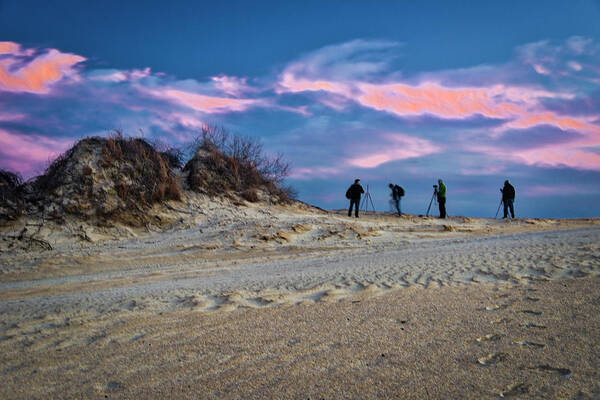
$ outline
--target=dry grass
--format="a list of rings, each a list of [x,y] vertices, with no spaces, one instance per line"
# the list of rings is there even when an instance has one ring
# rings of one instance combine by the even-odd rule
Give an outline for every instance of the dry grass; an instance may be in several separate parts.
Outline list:
[[[158,152],[150,143],[140,138],[123,138],[120,134],[104,140],[102,149],[103,161],[114,169],[112,176],[118,194],[126,202],[140,202],[145,205],[168,200],[181,200],[182,190],[178,177],[173,173],[171,160],[163,153]],[[129,185],[124,184],[125,180],[131,182]]]
[[[225,130],[207,127],[203,129],[194,149],[194,157],[184,166],[184,171],[188,173],[187,182],[192,190],[214,196],[226,196],[237,195],[251,202],[258,201],[258,190],[266,191],[270,195],[278,202],[291,202],[296,196],[295,190],[282,185],[284,178],[289,174],[290,166],[281,154],[271,157],[266,156],[261,144],[253,138],[229,135]]]
[[[13,220],[19,217],[24,211],[24,204],[23,183],[21,177],[17,174],[4,170],[0,169],[0,220]]]
[[[170,200],[180,200],[182,196],[182,188],[180,178],[173,172],[172,163],[168,156],[156,150],[150,143],[140,138],[124,138],[118,131],[117,134],[108,138],[92,137],[81,140],[50,164],[43,175],[36,178],[33,184],[35,202],[43,206],[51,203],[62,204],[65,197],[78,200],[62,210],[68,213],[90,216],[90,208],[94,214],[105,217],[118,217],[127,221],[138,221],[143,224],[146,209],[155,203]],[[129,218],[128,214],[137,214],[136,218]]]

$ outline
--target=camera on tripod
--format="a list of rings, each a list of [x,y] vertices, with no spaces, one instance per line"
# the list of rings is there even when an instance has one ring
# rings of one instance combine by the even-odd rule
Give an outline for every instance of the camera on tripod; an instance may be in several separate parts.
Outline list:
[[[438,192],[438,185],[433,184],[434,191],[430,201],[429,205],[427,209],[426,216],[429,216],[429,211],[430,213],[432,203],[438,204],[437,203],[437,199],[436,199]]]

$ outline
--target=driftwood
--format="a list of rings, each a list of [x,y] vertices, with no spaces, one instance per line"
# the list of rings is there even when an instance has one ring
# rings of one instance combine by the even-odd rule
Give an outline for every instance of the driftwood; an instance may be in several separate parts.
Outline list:
[[[32,243],[36,243],[46,250],[52,250],[53,248],[50,243],[44,240],[36,238],[29,236],[25,236],[23,231],[27,230],[26,228],[18,235],[1,235],[5,238],[15,239],[19,241],[27,243],[25,250],[29,250],[32,244]]]
[[[18,235],[3,235],[3,237],[8,238],[15,239],[19,241],[27,243],[25,250],[29,250],[34,242],[39,245],[46,250],[52,250],[53,248],[49,242],[45,240],[36,238],[33,236],[38,235],[44,225],[44,220],[39,224],[29,223],[20,231]],[[34,226],[38,228],[34,233],[30,235],[25,235],[29,232],[27,226]]]

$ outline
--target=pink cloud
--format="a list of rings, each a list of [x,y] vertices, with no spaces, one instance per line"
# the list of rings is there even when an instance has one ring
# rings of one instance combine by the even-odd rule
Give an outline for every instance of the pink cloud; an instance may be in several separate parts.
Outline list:
[[[150,76],[152,75],[150,67],[145,69],[121,70],[97,71],[99,72],[91,76],[88,78],[95,81],[110,82],[115,82],[115,83],[127,81],[133,82]]]
[[[597,188],[583,187],[577,185],[565,184],[558,184],[554,185],[535,185],[526,187],[522,190],[522,194],[526,197],[540,197],[552,195],[553,196],[569,196],[575,194],[596,194],[600,193],[600,189]]]
[[[505,166],[501,165],[496,165],[488,163],[489,164],[482,165],[475,167],[460,167],[459,171],[461,175],[475,176],[497,175],[501,173],[505,170]]]
[[[573,61],[569,61],[567,64],[572,70],[576,71],[580,71],[584,68],[583,67],[580,63]]]
[[[0,167],[13,171],[17,171],[21,173],[26,177],[30,176],[35,173],[37,168],[68,149],[74,142],[69,139],[58,139],[36,135],[24,135],[0,130]]]
[[[573,99],[574,95],[517,87],[506,87],[502,85],[496,85],[489,88],[448,88],[435,84],[427,83],[417,86],[411,86],[403,84],[392,84],[384,85],[362,84],[358,85],[363,94],[356,98],[359,103],[365,106],[394,113],[400,116],[405,116],[429,114],[442,118],[453,119],[462,119],[477,115],[481,115],[489,118],[510,119],[509,121],[497,128],[495,132],[502,132],[511,129],[525,129],[540,125],[552,125],[565,130],[572,130],[592,132],[600,132],[600,127],[591,123],[584,117],[559,116],[551,112],[542,112],[534,110],[539,106],[539,98],[552,98]]]
[[[217,88],[221,91],[227,94],[234,96],[240,96],[246,93],[254,91],[247,83],[247,78],[238,78],[233,76],[220,75],[211,78]]]
[[[298,78],[292,73],[287,72],[282,75],[278,85],[277,93],[282,93],[289,92],[294,93],[306,91],[326,91],[341,94],[349,97],[351,93],[349,86],[342,83],[323,80],[314,80]]]
[[[0,54],[14,54],[18,53],[20,49],[20,45],[16,43],[12,42],[0,42]]]
[[[550,75],[551,73],[547,68],[540,64],[533,64],[532,66],[537,73],[543,75]]]
[[[207,113],[224,113],[236,111],[244,111],[253,106],[261,105],[261,101],[253,99],[244,99],[208,96],[201,94],[172,89],[166,89],[162,90],[154,90],[150,91],[153,95],[170,100],[195,110]]]
[[[281,110],[282,110],[298,114],[305,116],[309,116],[314,115],[308,110],[308,106],[302,106],[294,107],[277,105],[271,104],[271,107]]]
[[[26,115],[24,114],[12,113],[10,114],[0,113],[0,122],[7,121],[19,121],[25,119]]]
[[[509,120],[494,130],[491,134],[497,134],[510,129],[524,129],[539,125],[553,125],[565,130],[571,129],[592,132],[596,132],[599,128],[583,117],[558,116],[552,112],[540,111],[540,99],[572,99],[576,97],[572,94],[515,86],[495,85],[487,87],[446,87],[434,82],[427,82],[416,85],[401,83],[376,84],[361,82],[340,82],[317,79],[314,80],[299,78],[288,72],[282,75],[278,90],[284,92],[321,91],[329,93],[320,102],[340,111],[346,101],[355,101],[365,107],[387,112],[403,117],[418,116],[427,114],[446,119],[464,119],[479,115],[489,118]]]
[[[504,150],[492,146],[470,145],[465,146],[466,150],[487,155],[488,157],[504,161],[510,161],[515,163],[545,167],[565,167],[579,169],[600,171],[600,156],[594,152],[586,150],[587,146],[600,145],[600,140],[596,137],[591,137],[566,143],[546,145],[536,148],[524,150]]]
[[[196,117],[195,116],[181,113],[171,113],[165,116],[165,117],[171,121],[179,124],[188,128],[193,128],[197,129],[205,127],[206,123]]]
[[[488,90],[489,95],[499,99],[503,99],[510,102],[519,103],[528,106],[539,106],[539,99],[564,99],[571,100],[575,98],[575,95],[571,93],[554,92],[526,87],[512,86],[508,86],[500,84],[491,86]]]
[[[397,133],[393,134],[385,135],[387,142],[384,149],[356,157],[347,160],[347,164],[362,168],[374,168],[387,162],[406,159],[419,157],[436,153],[442,149],[428,140]]]
[[[497,102],[492,93],[485,88],[447,88],[434,83],[427,83],[416,86],[412,86],[400,83],[379,85],[362,83],[357,85],[362,94],[355,98],[362,105],[379,110],[384,110],[402,116],[430,114],[443,118],[463,119],[478,114],[492,118],[504,118],[519,113],[520,107],[514,104],[506,102]]]
[[[600,127],[596,125],[589,123],[584,119],[564,116],[558,116],[551,112],[542,112],[538,113],[523,113],[521,118],[508,122],[501,127],[502,131],[509,129],[525,129],[540,125],[551,125],[556,126],[564,130],[572,130],[592,132],[600,132]]]
[[[76,76],[73,66],[86,60],[84,57],[72,54],[64,53],[54,49],[51,49],[45,53],[36,57],[26,65],[16,69],[11,68],[17,60],[16,58],[6,58],[1,60],[0,65],[0,90],[19,92],[28,92],[42,94],[49,92],[49,86],[67,76]],[[0,42],[0,53],[20,56],[28,52],[22,52],[19,45],[11,42]]]
[[[302,168],[294,168],[290,174],[290,178],[296,179],[300,180],[311,179],[317,176],[322,177],[326,177],[335,176],[341,174],[344,170],[340,168],[332,167],[304,167]]]
[[[535,165],[549,167],[567,167],[581,169],[600,171],[600,155],[575,146],[554,145],[541,148],[515,152],[515,156],[526,164],[531,165]]]

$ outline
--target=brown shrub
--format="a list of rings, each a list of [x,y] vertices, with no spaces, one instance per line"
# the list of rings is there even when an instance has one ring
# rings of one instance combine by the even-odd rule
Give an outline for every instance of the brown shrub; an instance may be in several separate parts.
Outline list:
[[[105,146],[103,146],[103,154],[105,161],[111,163],[117,160],[121,160],[123,153],[120,144],[123,140],[122,136],[118,135],[120,136],[114,137],[109,137],[106,141]]]
[[[228,195],[232,192],[243,197],[248,196],[255,201],[256,190],[261,188],[274,196],[277,201],[286,202],[292,201],[295,194],[292,188],[281,188],[282,183],[290,168],[289,163],[285,161],[281,155],[270,158],[265,155],[261,144],[256,139],[232,135],[221,129],[207,127],[202,130],[201,135],[195,142],[194,156],[185,166],[183,170],[188,172],[187,182],[192,190],[211,195]]]
[[[139,202],[143,206],[148,206],[155,202],[160,202],[166,200],[181,200],[181,184],[172,171],[170,161],[167,156],[155,150],[153,146],[145,140],[140,138],[123,138],[118,132],[117,135],[106,139],[103,148],[103,157],[112,157],[120,161],[117,172],[113,174],[113,180],[126,177],[134,183],[129,187],[128,194],[124,199],[128,203],[134,201]]]
[[[122,181],[120,181],[115,184],[115,189],[119,197],[123,198],[121,199],[126,199],[128,194],[128,190],[127,185]]]
[[[166,194],[168,198],[179,201],[182,199],[183,194],[181,182],[178,176],[170,176],[167,182],[167,192]]]
[[[7,220],[14,220],[24,213],[24,195],[22,178],[17,174],[4,170],[0,169],[0,221]]]
[[[251,188],[244,190],[241,194],[242,198],[252,203],[260,201],[256,189]]]
[[[84,166],[82,170],[82,174],[85,176],[87,176],[91,175],[93,171],[91,167],[87,166]]]

